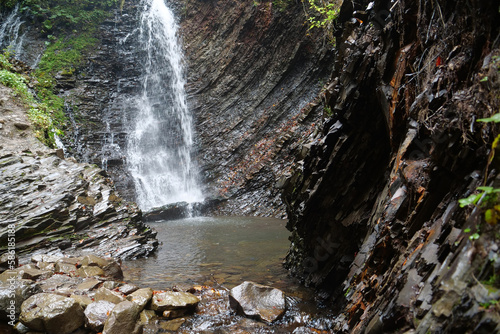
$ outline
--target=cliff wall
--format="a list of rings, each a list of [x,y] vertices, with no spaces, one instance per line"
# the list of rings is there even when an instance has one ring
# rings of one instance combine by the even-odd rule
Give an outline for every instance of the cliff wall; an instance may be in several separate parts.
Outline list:
[[[337,311],[337,331],[348,333],[383,333],[394,332],[439,333],[494,332],[499,330],[498,308],[488,306],[498,295],[497,226],[485,222],[480,209],[460,208],[456,201],[474,192],[478,185],[496,185],[497,165],[486,167],[489,149],[497,129],[492,125],[476,122],[477,118],[488,117],[498,112],[499,10],[493,2],[469,1],[374,1],[351,2],[345,0],[340,13],[342,28],[338,33],[335,67],[324,96],[334,114],[325,124],[319,134],[306,145],[309,152],[305,158],[296,162],[294,171],[283,188],[293,242],[285,261],[288,268],[308,285],[317,287],[323,297],[330,300]]]
[[[276,182],[287,173],[293,156],[297,152],[298,144],[312,133],[316,123],[321,122],[323,109],[314,106],[319,102],[314,100],[321,89],[332,65],[333,46],[324,39],[318,31],[309,31],[302,4],[293,2],[284,8],[273,6],[273,1],[262,1],[258,3],[243,1],[176,1],[176,10],[180,15],[181,33],[188,65],[188,91],[190,105],[196,118],[196,129],[199,136],[198,160],[209,194],[230,198],[227,203],[219,208],[219,213],[284,216],[284,209]]]

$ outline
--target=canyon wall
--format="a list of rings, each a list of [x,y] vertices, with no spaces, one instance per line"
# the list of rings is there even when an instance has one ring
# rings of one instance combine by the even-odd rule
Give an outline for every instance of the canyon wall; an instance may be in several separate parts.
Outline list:
[[[409,331],[419,333],[491,333],[499,330],[498,308],[489,306],[498,296],[498,225],[485,223],[481,209],[461,208],[456,201],[473,193],[478,185],[495,185],[498,165],[494,162],[487,168],[488,153],[497,128],[475,120],[499,112],[499,12],[497,3],[481,1],[396,1],[354,2],[344,1],[340,16],[342,29],[338,31],[335,66],[324,97],[334,114],[307,145],[308,155],[295,162],[294,171],[285,184],[283,196],[287,206],[292,245],[285,261],[286,266],[307,285],[316,287],[324,298],[331,302],[337,313],[337,329],[339,333],[381,333]]]
[[[308,31],[302,5],[293,3],[285,8],[274,8],[272,2],[206,1],[191,2],[177,0],[169,3],[179,19],[181,40],[185,53],[188,103],[196,122],[196,151],[194,155],[199,167],[206,197],[224,200],[212,213],[219,214],[237,214],[285,217],[285,209],[280,197],[280,186],[288,174],[290,165],[302,142],[312,134],[324,115],[317,96],[333,66],[333,46],[316,31]],[[69,155],[79,160],[96,164],[107,170],[120,193],[127,199],[133,200],[135,196],[133,182],[127,170],[126,141],[130,130],[125,126],[128,115],[124,114],[131,97],[140,87],[141,51],[134,49],[134,32],[142,7],[139,1],[125,1],[124,6],[101,25],[98,46],[88,54],[87,59],[75,73],[58,77],[60,92],[68,102],[67,113],[70,119],[68,134],[64,140]]]
[[[229,199],[217,212],[224,214],[234,214],[284,216],[284,207],[280,198],[279,181],[286,174],[300,143],[313,132],[317,123],[322,121],[323,108],[318,108],[315,99],[332,67],[333,46],[319,32],[309,30],[302,4],[293,2],[284,8],[277,7],[270,1],[255,2],[239,1],[176,1],[174,7],[180,16],[181,32],[188,65],[188,92],[190,105],[196,118],[199,144],[198,159],[209,196],[221,196]]]

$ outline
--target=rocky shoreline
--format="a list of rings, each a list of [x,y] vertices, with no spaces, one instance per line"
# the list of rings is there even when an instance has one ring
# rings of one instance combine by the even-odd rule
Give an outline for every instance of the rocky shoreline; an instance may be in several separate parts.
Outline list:
[[[122,269],[116,260],[90,254],[82,257],[60,257],[49,255],[35,255],[26,263],[12,270],[5,270],[0,275],[0,318],[8,324],[0,326],[0,333],[13,333],[83,334],[88,333],[121,334],[177,332],[182,333],[211,333],[215,330],[225,333],[253,333],[257,332],[270,333],[288,332],[299,333],[322,333],[320,324],[308,321],[308,316],[293,309],[293,300],[277,289],[246,281],[230,290],[220,286],[173,287],[165,290],[156,291],[124,282]],[[3,267],[9,262],[8,256],[4,255],[0,261]]]

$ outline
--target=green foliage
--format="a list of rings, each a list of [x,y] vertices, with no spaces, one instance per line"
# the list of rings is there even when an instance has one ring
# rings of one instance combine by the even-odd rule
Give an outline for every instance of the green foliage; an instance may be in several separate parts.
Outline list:
[[[82,29],[86,30],[109,16],[110,9],[118,4],[118,0],[81,0],[77,1],[65,0],[21,0],[21,10],[29,12],[32,15],[41,23],[42,31],[48,34],[50,33],[63,31],[69,29]]]
[[[291,1],[289,0],[273,0],[272,2],[273,6],[277,7],[280,10],[285,10],[287,8]],[[256,1],[254,0],[254,4]]]
[[[35,132],[37,138],[49,146],[54,146],[54,134],[62,135],[61,128],[65,120],[64,113],[62,112],[63,100],[53,94],[47,98],[36,99],[30,92],[27,86],[28,78],[20,74],[9,71],[12,66],[4,53],[0,57],[0,63],[3,69],[0,72],[0,83],[13,89],[17,96],[19,96],[22,102],[29,106],[28,117],[32,122]]]
[[[0,69],[6,70],[1,75],[0,82],[14,89],[30,107],[28,114],[34,126],[36,137],[49,146],[54,146],[54,134],[61,135],[66,119],[63,111],[64,105],[64,99],[55,94],[55,74],[73,74],[81,63],[86,50],[90,50],[98,41],[95,34],[100,23],[112,13],[111,9],[119,5],[123,8],[124,0],[81,0],[77,1],[67,0],[0,0],[1,8],[10,8],[19,2],[22,10],[33,18],[33,25],[37,26],[48,37],[46,43],[47,47],[35,72],[33,80],[37,96],[33,97],[27,90],[25,82],[17,75],[8,71],[11,67],[8,52],[0,57]]]
[[[488,118],[484,118],[476,120],[479,122],[490,122],[499,123],[500,121],[500,113],[498,113]]]
[[[310,29],[315,28],[332,28],[332,24],[337,18],[339,14],[341,3],[337,1],[323,0],[308,0],[309,6],[313,13],[309,16],[308,20],[310,24]]]
[[[325,104],[324,110],[325,114],[329,117],[333,116],[333,112],[330,106],[326,105]]]
[[[460,208],[470,205],[479,206],[484,212],[484,218],[487,223],[495,226],[500,219],[500,200],[498,196],[500,192],[500,188],[496,188],[488,186],[481,186],[477,188],[476,193],[469,196],[467,198],[459,199]],[[493,161],[497,149],[500,143],[500,134],[494,140],[491,147],[485,171],[485,175],[487,175],[489,167]],[[490,117],[476,120],[479,122],[487,122],[500,123],[500,112]],[[469,238],[472,240],[478,239],[473,235]]]
[[[26,80],[23,76],[19,74],[13,73],[7,70],[0,70],[0,83],[8,87],[13,88],[16,93],[24,100],[30,101],[33,99],[31,95],[28,90],[28,88],[26,84]]]
[[[14,7],[18,1],[16,0],[0,0],[0,8],[3,9],[5,8],[10,9]]]
[[[497,201],[497,195],[500,191],[500,189],[496,189],[492,187],[482,186],[476,189],[480,191],[478,193],[470,195],[469,197],[465,198],[459,200],[460,207],[464,207],[470,205],[477,205],[480,199],[484,197],[483,202],[482,200],[483,205],[489,202],[493,202]]]
[[[92,36],[92,34],[87,32],[77,35],[73,35],[65,39],[61,38],[59,39],[51,38],[56,40],[49,44],[45,52],[42,57],[37,69],[37,76],[42,76],[47,73],[52,74],[62,71],[69,73],[74,72],[74,68],[80,64],[83,58],[84,51],[90,48],[97,43],[98,40]]]
[[[12,65],[11,64],[8,60],[8,57],[6,55],[2,54],[0,54],[0,69],[8,70],[12,69]]]

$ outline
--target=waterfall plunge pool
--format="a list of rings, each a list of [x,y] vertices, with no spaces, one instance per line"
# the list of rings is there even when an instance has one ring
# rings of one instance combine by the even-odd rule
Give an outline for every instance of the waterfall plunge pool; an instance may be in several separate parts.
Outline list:
[[[162,290],[173,288],[184,290],[194,286],[212,286],[217,290],[207,290],[200,296],[202,300],[196,314],[184,323],[180,333],[200,333],[200,330],[222,330],[221,333],[239,331],[254,333],[291,333],[295,330],[306,329],[318,333],[329,333],[332,325],[332,318],[324,308],[318,306],[315,300],[313,291],[299,284],[297,280],[288,276],[287,270],[282,267],[282,261],[289,247],[288,237],[290,233],[285,228],[286,220],[256,217],[197,217],[176,220],[147,223],[158,232],[158,240],[162,243],[154,256],[143,259],[124,261],[122,265],[126,281],[144,287],[150,287],[156,290]],[[227,290],[247,280],[274,287],[283,290],[287,296],[287,311],[283,319],[278,322],[268,326],[242,317],[233,315],[228,308]]]
[[[161,289],[177,285],[217,284],[230,288],[248,280],[275,287],[293,295],[302,295],[308,291],[299,285],[296,280],[288,276],[286,270],[282,266],[282,261],[289,247],[288,232],[285,227],[286,220],[256,217],[196,217],[176,220],[147,223],[158,232],[158,239],[161,243],[157,252],[149,258],[123,262],[124,272],[127,281],[157,289]]]

